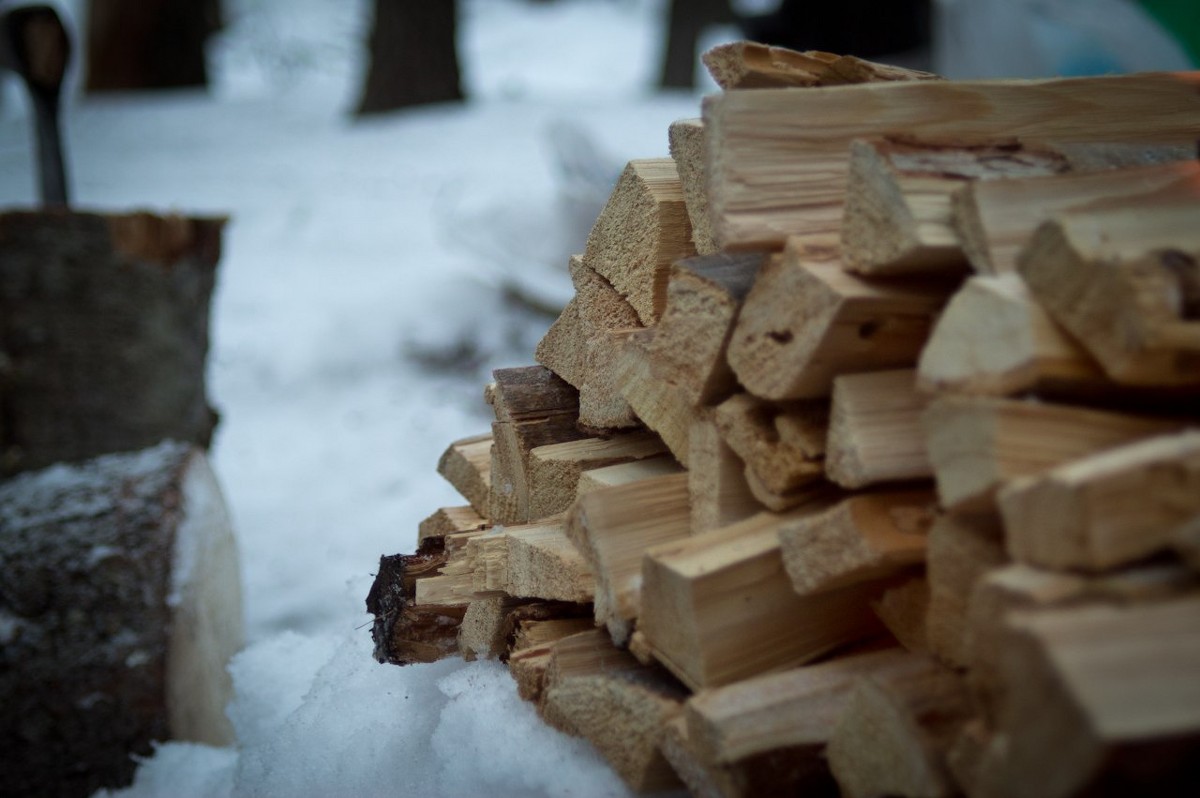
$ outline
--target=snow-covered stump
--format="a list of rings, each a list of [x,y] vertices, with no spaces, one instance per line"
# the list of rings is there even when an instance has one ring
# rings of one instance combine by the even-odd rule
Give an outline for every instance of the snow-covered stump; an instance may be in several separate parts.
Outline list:
[[[59,211],[12,211],[0,213],[0,476],[114,452],[139,450],[169,438],[207,446],[217,419],[206,396],[205,365],[208,347],[209,305],[220,254],[223,219],[148,214],[101,214]]]
[[[168,442],[138,452],[107,455],[74,466],[57,465],[0,482],[0,748],[4,758],[2,794],[88,795],[101,787],[123,786],[131,781],[136,765],[132,754],[149,755],[152,741],[176,739],[224,746],[234,739],[224,708],[233,695],[226,664],[242,643],[243,625],[237,549],[220,490],[202,452],[187,444]]]

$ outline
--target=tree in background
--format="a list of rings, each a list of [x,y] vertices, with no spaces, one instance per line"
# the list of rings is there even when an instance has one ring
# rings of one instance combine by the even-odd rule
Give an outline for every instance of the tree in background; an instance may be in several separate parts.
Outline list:
[[[220,0],[91,0],[88,7],[87,34],[87,55],[85,87],[88,92],[194,87],[207,86],[208,79],[205,56],[205,42],[220,26]]]
[[[695,84],[696,59],[699,40],[705,29],[713,25],[733,23],[735,17],[728,0],[671,0],[668,15],[667,38],[660,82],[662,88],[692,88]]]
[[[453,0],[426,0],[420,3],[409,0],[374,0],[374,19],[369,40],[370,65],[357,114],[366,114],[384,112],[415,105],[463,99],[456,43],[457,3]]]

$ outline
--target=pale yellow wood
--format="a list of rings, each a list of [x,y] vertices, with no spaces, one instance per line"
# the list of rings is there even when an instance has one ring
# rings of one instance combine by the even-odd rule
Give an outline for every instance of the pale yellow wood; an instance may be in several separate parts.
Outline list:
[[[977,397],[943,396],[930,404],[922,418],[930,460],[933,466],[941,502],[947,509],[982,510],[994,507],[995,492],[1014,478],[1039,475],[1058,465],[1137,440],[1182,429],[1185,422],[1030,401]]]
[[[440,508],[419,524],[418,531],[418,546],[425,540],[431,538],[443,538],[448,535],[466,532],[482,530],[489,524],[472,506]]]
[[[1054,177],[1033,177],[971,184],[953,199],[955,221],[962,237],[964,249],[976,273],[993,275],[1015,272],[1018,255],[1039,225],[1060,212],[1100,201],[1124,199],[1135,205],[1140,197],[1165,192],[1196,192],[1195,184],[1200,177],[1200,164],[1193,160],[1195,152],[1193,148],[1182,148],[1173,161],[1115,169],[1076,171]]]
[[[473,537],[467,544],[465,550],[465,567],[470,570],[473,580],[473,589],[476,594],[487,594],[503,591],[507,582],[507,574],[508,570],[506,532],[497,526],[484,534]]]
[[[1142,200],[1132,205],[1119,204],[1064,212],[1039,227],[1018,259],[1018,269],[1037,298],[1053,318],[1092,354],[1111,378],[1122,383],[1145,385],[1200,385],[1200,175],[1192,184],[1194,195],[1185,199]]]
[[[953,286],[942,281],[869,281],[845,272],[837,260],[816,261],[802,239],[792,239],[782,259],[765,264],[745,302],[728,348],[730,363],[740,381],[751,394],[774,400],[815,398],[830,394],[834,377],[848,373],[914,366],[934,323],[934,317],[949,297]]]
[[[655,477],[683,473],[684,468],[670,455],[662,455],[641,460],[585,471],[580,476],[577,489],[577,496],[582,496],[599,489],[623,485]]]
[[[658,659],[692,689],[715,686],[808,662],[840,646],[876,634],[881,628],[869,607],[870,591],[859,586],[803,596],[796,594],[783,568],[778,531],[780,525],[807,511],[794,512],[791,519],[767,512],[727,527],[649,549],[643,563],[639,626]]]
[[[829,420],[829,402],[822,400],[782,403],[774,403],[759,399],[746,393],[737,393],[716,407],[714,418],[724,440],[746,464],[766,491],[781,494],[811,483],[824,474],[823,460]]]
[[[582,262],[607,279],[635,310],[642,324],[651,325],[657,322],[665,306],[668,270],[673,262],[695,254],[681,182],[675,162],[671,158],[632,160],[624,170],[589,236]]]
[[[910,369],[840,375],[834,378],[831,417],[825,455],[825,470],[830,480],[846,488],[859,488],[879,483],[931,478],[932,473],[920,420],[929,398],[917,390],[915,370]]]
[[[705,134],[702,119],[682,119],[671,124],[668,131],[669,151],[677,167],[692,233],[692,241],[698,254],[703,255],[715,253],[719,250],[714,240],[708,214],[707,181],[705,159]]]
[[[851,496],[825,511],[780,524],[778,532],[785,569],[794,589],[801,594],[817,593],[896,576],[907,568],[924,562],[929,529],[936,516],[936,497],[930,489],[870,493]]]
[[[508,667],[518,687],[518,692],[522,699],[540,705],[546,670],[550,663],[554,643],[565,637],[592,629],[592,618],[566,618],[562,619],[523,621],[518,623],[513,648],[508,661]]]
[[[630,335],[626,341],[618,363],[615,385],[641,422],[659,435],[677,460],[686,467],[689,463],[688,448],[691,424],[697,410],[684,393],[671,382],[656,377],[648,351],[655,337],[655,330],[643,330]]]
[[[640,460],[665,453],[667,449],[658,436],[644,430],[618,434],[607,438],[587,438],[542,446],[531,450],[529,457],[530,515],[533,519],[545,518],[567,510],[576,498],[579,477],[584,471],[624,462]]]
[[[751,490],[744,475],[744,466],[741,460],[725,442],[711,417],[711,413],[705,413],[693,421],[690,433],[688,483],[691,506],[691,534],[697,534],[729,525],[755,514],[763,509]]]
[[[518,599],[501,595],[473,600],[468,606],[459,630],[459,648],[465,660],[472,661],[479,659],[495,659],[507,652],[506,639],[506,619],[511,610],[520,603]]]
[[[873,798],[886,795],[949,798],[961,794],[947,764],[947,752],[972,714],[970,697],[961,677],[927,657],[912,655],[907,668],[898,668],[875,675],[862,676],[857,682],[831,735],[825,756],[845,798]]]
[[[437,470],[469,503],[480,516],[489,517],[490,508],[492,435],[491,432],[454,441],[439,459]]]
[[[504,533],[507,566],[503,591],[514,596],[585,603],[593,601],[595,591],[594,575],[585,557],[567,536],[564,520],[525,526],[508,527]]]
[[[549,369],[566,382],[578,389],[584,385],[586,376],[587,340],[579,310],[579,299],[573,296],[536,346],[534,356],[535,361]]]
[[[1200,74],[1178,73],[1032,81],[954,82],[925,81],[880,83],[822,88],[735,91],[705,98],[703,116],[709,138],[710,210],[718,243],[727,249],[779,248],[788,236],[839,230],[851,139],[900,133],[930,140],[975,142],[1019,136],[1026,145],[1056,141],[1193,142],[1200,122]]]
[[[940,80],[939,76],[932,73],[868,61],[859,58],[812,50],[803,52],[747,41],[737,41],[716,46],[704,53],[701,59],[716,83],[723,89],[826,86],[879,81],[918,80]]]
[[[618,644],[627,642],[633,622],[640,616],[643,604],[642,558],[645,551],[654,545],[688,537],[690,533],[690,514],[686,473],[660,477],[595,491],[580,497],[569,513],[567,535],[586,558],[596,580],[595,617],[598,625],[606,625]]]
[[[975,584],[990,571],[1005,564],[1007,560],[1003,546],[1003,530],[999,519],[991,514],[971,515],[942,515],[930,530],[926,556],[927,577],[930,595],[926,623],[928,649],[942,661],[954,667],[965,667],[969,661],[967,637],[967,616],[970,596]]]

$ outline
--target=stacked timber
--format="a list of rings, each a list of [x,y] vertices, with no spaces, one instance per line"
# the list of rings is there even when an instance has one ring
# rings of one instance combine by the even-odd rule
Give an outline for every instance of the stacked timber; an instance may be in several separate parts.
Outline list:
[[[451,443],[438,468],[469,504],[436,511],[421,527],[417,553],[384,558],[370,599],[378,659],[402,664],[458,655],[507,661],[521,692],[554,727],[589,739],[636,792],[685,787],[695,795],[1062,796],[1116,791],[1193,795],[1200,785],[1200,174],[1193,137],[1200,128],[1200,74],[966,84],[746,44],[708,59],[731,90],[705,101],[703,118],[671,126],[671,158],[630,162],[570,272],[577,292],[536,350],[537,365],[497,370],[484,394],[496,413],[492,431]]]

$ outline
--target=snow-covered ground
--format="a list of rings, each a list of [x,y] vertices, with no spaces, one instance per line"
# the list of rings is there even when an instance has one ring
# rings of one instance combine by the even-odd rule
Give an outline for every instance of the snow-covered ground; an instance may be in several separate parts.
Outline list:
[[[558,167],[562,152],[582,150],[611,177],[629,158],[665,156],[670,121],[699,114],[698,95],[653,93],[664,4],[653,0],[561,0],[550,5],[507,0],[464,1],[461,50],[470,102],[355,121],[347,113],[357,98],[369,3],[314,0],[226,0],[229,26],[213,47],[214,90],[72,101],[66,110],[71,181],[78,208],[230,215],[214,306],[209,390],[223,417],[211,455],[237,527],[244,575],[249,644],[232,665],[237,694],[229,710],[239,737],[234,749],[167,744],[140,771],[129,796],[622,795],[625,788],[587,746],[542,726],[499,664],[452,661],[407,669],[375,664],[363,602],[380,555],[413,550],[418,522],[439,506],[463,503],[433,470],[449,441],[489,429],[482,391],[491,368],[531,364],[533,346],[552,320],[506,298],[501,286],[513,286],[548,303],[568,295],[566,256],[579,249],[606,190],[584,190]],[[0,119],[0,206],[29,205],[36,198],[28,125],[10,87]]]

